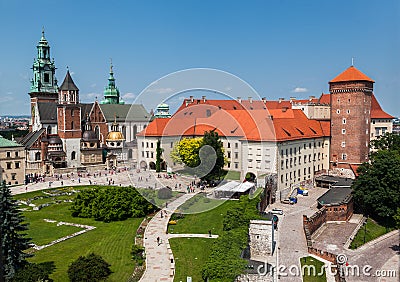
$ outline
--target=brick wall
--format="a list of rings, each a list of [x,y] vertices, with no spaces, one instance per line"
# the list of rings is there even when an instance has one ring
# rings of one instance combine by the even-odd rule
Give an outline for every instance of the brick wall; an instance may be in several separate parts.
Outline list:
[[[327,221],[327,213],[326,208],[323,207],[323,208],[319,210],[310,217],[308,217],[305,215],[303,215],[303,228],[307,228],[310,233],[310,236],[324,223]]]
[[[337,160],[339,167],[344,167],[343,164],[354,163],[361,163],[367,160],[369,149],[368,147],[370,134],[370,121],[371,99],[373,84],[372,82],[348,81],[350,82],[338,82],[330,84],[331,102],[331,161]],[[347,160],[342,159],[342,154],[347,154]],[[341,143],[345,141],[345,146]],[[342,132],[344,128],[345,133]]]

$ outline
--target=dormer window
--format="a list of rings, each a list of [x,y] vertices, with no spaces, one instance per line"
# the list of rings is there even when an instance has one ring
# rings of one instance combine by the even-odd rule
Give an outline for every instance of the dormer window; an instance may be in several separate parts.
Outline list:
[[[48,73],[44,73],[44,81],[45,83],[49,83],[50,82],[49,75]]]

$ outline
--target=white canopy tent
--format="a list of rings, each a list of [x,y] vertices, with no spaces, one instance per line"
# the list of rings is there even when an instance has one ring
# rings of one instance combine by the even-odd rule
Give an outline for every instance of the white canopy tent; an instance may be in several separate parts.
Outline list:
[[[245,182],[241,183],[236,181],[230,181],[214,190],[214,196],[217,198],[238,198],[242,195],[247,194],[254,192],[255,188],[255,184],[251,182]]]

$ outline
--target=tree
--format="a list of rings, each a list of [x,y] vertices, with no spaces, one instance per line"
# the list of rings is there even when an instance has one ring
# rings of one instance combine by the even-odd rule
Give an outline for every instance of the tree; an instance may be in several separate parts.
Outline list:
[[[162,157],[161,159],[162,151],[163,151],[161,147],[161,142],[159,138],[157,142],[156,155],[156,172],[160,172],[161,171],[161,167]]]
[[[101,256],[92,253],[85,257],[81,256],[69,266],[68,271],[68,276],[71,282],[91,281],[95,282],[96,281],[101,281],[106,279],[112,272],[110,268],[111,265],[104,260]]]
[[[48,276],[54,271],[55,267],[54,262],[45,262],[39,264],[33,263],[29,263],[27,264],[22,268],[18,270],[12,280],[14,282],[18,282],[22,281],[27,282],[34,282],[43,281],[50,282],[54,281]]]
[[[363,213],[374,217],[379,220],[383,220],[388,224],[396,213],[396,209],[400,200],[400,148],[399,143],[400,139],[392,134],[386,134],[376,141],[372,141],[372,147],[378,150],[371,153],[370,162],[362,164],[357,171],[359,175],[352,185],[355,204]]]
[[[205,176],[202,178],[205,179],[210,180],[214,178],[218,178],[221,176],[225,161],[223,145],[221,141],[217,132],[215,131],[208,131],[204,132],[203,142],[203,146],[207,145],[210,146],[214,149],[215,154],[213,157],[209,154],[205,155],[207,156],[200,161],[205,162],[207,162],[212,158],[215,163],[211,171]],[[216,155],[216,160],[215,161],[215,157]]]
[[[175,144],[173,149],[171,153],[171,157],[175,162],[186,165],[191,168],[199,166],[200,162],[199,152],[201,147],[203,146],[203,138],[184,138]]]
[[[394,215],[394,219],[396,224],[396,228],[399,229],[400,229],[400,208],[397,208],[396,214]]]
[[[28,229],[28,225],[24,223],[24,218],[18,208],[16,202],[12,197],[10,189],[6,186],[6,182],[3,181],[0,193],[0,236],[1,256],[0,279],[10,281],[14,276],[17,270],[23,267],[26,263],[26,258],[33,255],[28,254],[23,252],[29,248],[30,248],[30,239],[25,237],[26,234],[20,233]]]

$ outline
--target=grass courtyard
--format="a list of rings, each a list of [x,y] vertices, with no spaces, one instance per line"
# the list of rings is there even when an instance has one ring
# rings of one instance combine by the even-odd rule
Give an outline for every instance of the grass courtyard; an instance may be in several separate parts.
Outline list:
[[[370,218],[368,218],[366,225],[361,227],[354,238],[350,245],[350,249],[355,249],[363,245],[363,244],[373,240],[393,230],[393,228],[387,228],[377,223],[377,222]],[[364,236],[365,238],[365,243],[364,240]]]
[[[75,195],[67,195],[48,197],[42,191],[38,191],[24,194],[16,195],[15,199],[25,200],[32,199],[36,199],[30,202],[37,205],[52,202],[53,204],[37,211],[28,206],[22,205],[21,208],[27,208],[23,213],[30,226],[27,232],[28,237],[32,238],[32,242],[38,245],[48,244],[52,241],[71,234],[83,229],[76,227],[63,225],[59,226],[55,223],[43,221],[46,219],[74,223],[97,227],[85,233],[41,250],[34,250],[34,257],[30,258],[29,261],[38,263],[43,262],[54,261],[56,269],[50,277],[56,281],[68,281],[67,270],[69,265],[80,256],[86,255],[93,252],[101,256],[111,265],[112,274],[107,281],[127,281],[132,273],[134,268],[134,262],[131,258],[130,252],[138,226],[143,218],[132,218],[122,221],[107,223],[88,218],[82,218],[72,217],[69,208],[72,203],[60,201],[72,199]],[[74,189],[85,189],[90,187],[74,187]],[[48,198],[46,198],[36,198],[44,196]]]
[[[311,256],[306,256],[308,257],[304,257],[300,258],[301,267],[303,275],[303,282],[326,282],[326,274],[324,266],[324,263]]]
[[[211,250],[210,246],[216,239],[196,238],[174,238],[169,240],[171,248],[173,251],[175,260],[176,270],[174,281],[178,282],[182,281],[186,281],[187,276],[192,277],[192,281],[203,281],[201,274],[201,270],[207,259],[210,254]]]
[[[183,211],[185,213],[198,212],[201,210],[207,210],[206,212],[189,214],[184,214],[184,217],[176,220],[177,224],[168,226],[168,233],[187,234],[208,234],[209,229],[214,234],[221,234],[223,226],[223,219],[228,209],[238,204],[238,201],[228,201],[207,199],[211,201],[204,203],[204,196],[199,194],[191,199],[195,201],[185,203],[183,209],[182,206],[177,210]]]

